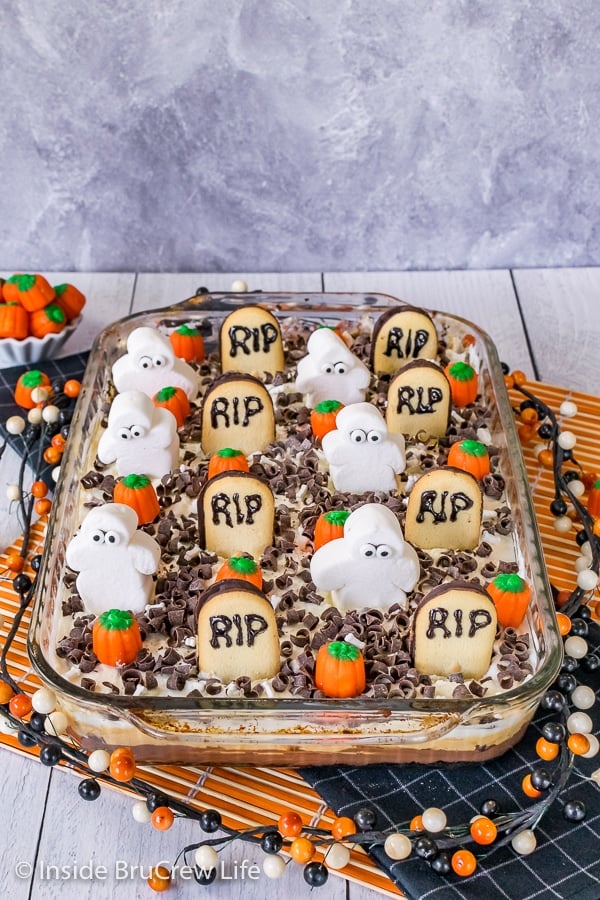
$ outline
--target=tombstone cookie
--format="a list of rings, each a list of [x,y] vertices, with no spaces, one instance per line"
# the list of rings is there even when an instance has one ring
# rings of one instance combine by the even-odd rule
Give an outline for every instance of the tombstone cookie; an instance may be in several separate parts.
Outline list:
[[[148,395],[141,391],[131,390],[117,395],[112,403],[108,418],[107,428],[100,438],[97,453],[100,462],[106,464],[115,463],[118,475],[137,474],[160,478],[178,465],[179,457],[179,441],[176,418],[166,409],[156,407]]]
[[[249,473],[241,472],[230,473],[226,472],[213,478],[204,485],[198,500],[199,543],[201,547],[226,558],[235,556],[241,547],[258,560],[266,547],[272,544],[274,532],[274,500],[272,491],[267,484]]]
[[[307,342],[308,355],[299,360],[297,367],[296,390],[306,395],[305,400],[306,405],[311,408],[326,400],[336,400],[346,405],[364,401],[366,392],[370,379],[370,374],[366,365],[353,354],[340,336],[326,326],[313,331]]]
[[[161,389],[168,386],[181,387],[191,401],[196,396],[199,385],[199,377],[192,367],[176,356],[169,339],[154,328],[145,326],[132,330],[127,339],[127,352],[112,365],[112,376],[115,387],[120,393],[131,390],[139,390],[152,397]]]
[[[208,457],[225,448],[235,448],[246,455],[263,450],[275,437],[275,423],[273,405],[270,395],[262,382],[250,375],[228,374],[216,380],[208,389],[203,399],[201,417],[202,436],[201,441],[203,451]]]
[[[345,406],[337,415],[336,428],[325,435],[322,440],[323,453],[329,464],[330,476],[336,491],[352,492],[381,491],[392,491],[397,489],[396,475],[404,471],[406,464],[404,439],[402,435],[389,433],[383,416],[373,404],[363,402]]]
[[[349,515],[344,526],[344,536],[326,543],[313,554],[310,567],[311,576],[318,590],[331,592],[333,604],[342,612],[358,608],[375,607],[386,611],[393,603],[407,608],[407,593],[413,590],[419,578],[420,566],[416,552],[403,538],[401,526],[393,512],[382,504],[364,504]]]
[[[495,607],[487,592],[477,585],[455,580],[431,590],[416,608],[413,621],[413,642],[414,666],[422,674],[445,676],[462,673],[465,678],[480,679],[488,669],[491,661],[496,631],[497,619]]]
[[[227,316],[220,327],[219,342],[222,372],[235,371],[263,376],[265,372],[273,375],[283,370],[285,366],[282,337],[279,323],[269,311],[258,306],[246,306],[236,310]]]
[[[451,409],[451,392],[448,380],[442,369],[434,363],[424,360],[418,360],[407,364],[394,376],[389,386],[386,413],[386,421],[390,432],[424,440],[445,435],[448,429]]]
[[[374,326],[372,337],[371,368],[376,374],[393,374],[402,366],[415,359],[435,359],[437,352],[437,333],[433,321],[425,311],[408,306],[392,309],[380,316]]]
[[[77,572],[76,586],[86,611],[98,615],[109,609],[129,610],[134,613],[142,612],[149,601],[153,585],[152,576],[157,570],[160,558],[160,546],[151,536],[137,529],[138,521],[136,512],[128,506],[116,503],[108,503],[91,509],[85,518],[77,535],[72,538],[66,549],[66,561],[68,566]]]
[[[470,550],[479,544],[482,512],[482,492],[479,484],[473,476],[461,470],[446,466],[426,473],[417,480],[409,495],[405,525],[406,538],[414,545],[423,549],[443,548]]]
[[[280,651],[277,622],[271,605],[261,590],[246,582],[235,580],[224,580],[213,585],[200,597],[198,625],[198,664],[200,672],[216,676],[225,684],[245,675],[253,681],[273,677],[280,669]]]

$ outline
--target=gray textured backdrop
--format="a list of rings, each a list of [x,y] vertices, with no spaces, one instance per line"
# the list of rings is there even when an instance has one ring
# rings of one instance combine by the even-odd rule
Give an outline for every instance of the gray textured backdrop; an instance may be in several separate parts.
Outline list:
[[[600,1],[594,0],[149,0],[4,0],[0,14],[0,167],[0,268],[175,271],[277,271],[487,267],[599,264]]]

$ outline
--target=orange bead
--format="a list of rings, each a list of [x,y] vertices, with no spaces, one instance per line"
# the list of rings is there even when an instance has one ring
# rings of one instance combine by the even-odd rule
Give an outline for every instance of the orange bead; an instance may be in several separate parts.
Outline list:
[[[595,520],[593,525],[593,529],[592,529],[595,536],[600,536],[600,518]]]
[[[559,609],[565,606],[571,596],[571,592],[567,590],[563,590],[558,592],[555,602],[555,606]],[[559,631],[560,629],[560,623],[559,625]]]
[[[533,798],[539,798],[543,793],[534,788],[531,782],[531,775],[529,774],[523,778],[522,783],[522,790],[528,797]]]
[[[552,450],[546,449],[541,451],[538,455],[538,460],[541,465],[546,468],[552,468],[554,464],[554,460]]]
[[[46,515],[50,510],[52,506],[52,503],[49,499],[45,498],[44,499],[40,499],[35,502],[34,507],[35,512],[40,516]]]
[[[158,830],[165,831],[171,828],[174,822],[174,815],[171,809],[166,806],[159,806],[152,812],[151,821],[154,828]]]
[[[548,742],[541,736],[536,743],[536,752],[540,758],[546,761],[552,761],[559,755],[559,744]]]
[[[78,380],[74,379],[70,379],[64,384],[63,391],[65,395],[71,398],[75,398],[78,397],[81,390],[81,384]]]
[[[14,695],[13,689],[5,682],[0,681],[0,705],[4,705],[8,704],[11,699]]]
[[[466,877],[474,873],[477,867],[477,862],[476,858],[472,852],[468,850],[458,850],[451,856],[451,865],[454,872],[461,877]]]
[[[560,634],[564,636],[568,635],[571,629],[571,620],[568,616],[563,613],[557,613],[556,618]],[[570,592],[564,592],[569,594],[570,597]]]
[[[486,816],[479,816],[470,824],[470,833],[476,843],[483,845],[491,844],[496,839],[497,833],[497,828],[494,822]]]
[[[292,842],[289,849],[290,854],[293,860],[302,864],[309,862],[315,854],[315,848],[312,842],[307,837],[297,837]]]
[[[42,481],[39,480],[32,483],[31,488],[31,494],[36,498],[40,499],[46,497],[48,490],[48,486]]]
[[[413,817],[410,822],[409,827],[411,831],[421,832],[425,830],[424,827],[421,815],[420,814]]]
[[[463,336],[462,343],[464,347],[474,346],[476,342],[476,338],[472,334],[468,333]]]
[[[48,464],[53,465],[57,464],[60,460],[62,455],[60,451],[54,446],[50,446],[44,451],[43,456],[44,459]]]
[[[334,820],[331,829],[332,836],[337,840],[341,841],[347,836],[355,834],[357,830],[356,824],[352,818],[348,817],[339,817]]]
[[[573,733],[568,737],[567,745],[570,751],[575,755],[583,755],[589,751],[590,747],[590,742],[586,734],[579,733]]]
[[[287,811],[280,816],[278,822],[278,829],[281,834],[286,837],[296,837],[300,835],[303,827],[303,823],[299,814],[293,811]]]
[[[19,573],[23,570],[25,562],[23,557],[17,554],[10,554],[7,558],[7,566],[10,571],[15,573]]]
[[[66,441],[62,434],[58,433],[53,436],[51,440],[51,445],[63,453],[66,445]]]
[[[30,697],[28,695],[21,693],[13,695],[9,702],[9,709],[12,715],[13,715],[17,718],[24,718],[31,712],[32,704]]]
[[[513,375],[508,374],[503,376],[504,377],[504,381],[507,389],[511,390],[514,386],[514,380],[512,376]]]
[[[521,411],[520,415],[522,422],[530,424],[537,423],[539,418],[537,411],[531,407],[527,407]]]
[[[536,434],[535,428],[530,425],[525,424],[518,427],[518,432],[519,438],[522,443],[526,443],[533,439]]]
[[[169,888],[171,881],[171,872],[164,866],[157,866],[151,870],[147,882],[148,886],[155,892],[163,892]]]
[[[516,370],[511,373],[516,386],[520,386],[526,383],[527,377],[523,371],[519,370]]]
[[[132,752],[122,748],[111,753],[109,769],[110,775],[117,781],[124,783],[131,781],[135,775],[136,769],[135,761]]]

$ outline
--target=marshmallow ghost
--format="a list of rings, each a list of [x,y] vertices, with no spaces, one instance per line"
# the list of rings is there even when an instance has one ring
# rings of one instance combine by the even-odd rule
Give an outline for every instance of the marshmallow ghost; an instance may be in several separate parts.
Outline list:
[[[118,475],[143,474],[153,478],[160,478],[178,465],[179,442],[176,419],[172,413],[166,409],[155,407],[151,399],[142,391],[130,390],[116,396],[109,412],[107,429],[100,438],[97,454],[100,461],[106,465],[115,461]]]
[[[397,489],[396,475],[404,471],[406,465],[405,452],[405,443],[403,435],[389,433],[384,417],[374,405],[362,401],[345,407],[337,414],[336,427],[322,438],[323,453],[329,464],[331,477],[335,490],[348,492],[391,491]]]
[[[70,568],[78,572],[76,586],[86,610],[97,616],[109,609],[116,608],[137,613],[142,612],[149,601],[152,588],[152,576],[157,570],[160,558],[160,546],[151,536],[142,531],[137,531],[137,516],[134,510],[122,504],[108,503],[91,510],[83,521],[79,533],[72,538],[66,549],[66,561]]]
[[[413,547],[404,540],[400,524],[391,510],[379,504],[366,504],[352,512],[346,521],[342,538],[332,540],[319,548],[312,557],[310,571],[312,579],[319,590],[332,592],[332,602],[342,612],[358,608],[373,607],[385,610],[396,603],[406,610],[407,604],[406,592],[413,590],[420,576],[420,567],[417,554]]]
[[[199,385],[199,377],[192,367],[183,360],[175,356],[169,339],[151,327],[139,327],[130,333],[127,340],[127,353],[118,359],[112,366],[112,377],[117,391],[139,390],[151,397],[165,386],[181,387],[191,401],[196,396]]]
[[[342,339],[333,331],[325,326],[313,332],[307,342],[308,355],[299,361],[297,367],[296,390],[307,395],[305,401],[307,406],[312,408],[324,400],[337,400],[345,405],[363,401],[370,379],[368,367],[352,353]]]

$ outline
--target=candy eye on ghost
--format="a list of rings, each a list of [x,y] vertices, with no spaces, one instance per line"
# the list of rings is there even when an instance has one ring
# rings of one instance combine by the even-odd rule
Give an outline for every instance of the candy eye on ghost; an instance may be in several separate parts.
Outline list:
[[[136,438],[144,437],[147,433],[147,429],[141,425],[133,425],[129,428],[131,437]]]
[[[104,538],[105,543],[112,545],[116,545],[120,543],[120,536],[116,532],[112,531],[106,531]]]
[[[93,543],[99,544],[104,543],[105,539],[105,532],[99,529],[96,530],[91,533],[91,539]]]
[[[322,365],[321,369],[322,373],[327,374],[331,374],[335,371],[334,370],[333,364],[329,363],[326,363]]]
[[[381,544],[376,546],[376,553],[377,557],[381,559],[385,559],[389,558],[392,554],[392,550],[390,546],[386,544]]]
[[[146,370],[152,368],[153,364],[153,361],[151,357],[145,355],[140,357],[138,361],[138,366],[142,369]]]
[[[379,443],[382,439],[382,435],[379,431],[372,430],[367,433],[366,439],[370,443]]]
[[[372,559],[376,557],[377,553],[377,547],[370,543],[366,543],[360,547],[359,552],[360,556],[366,559]]]
[[[123,427],[118,429],[117,433],[119,438],[125,441],[129,440],[131,436],[130,429],[126,427]]]
[[[367,435],[364,430],[360,429],[353,429],[350,433],[350,438],[351,442],[358,444],[363,443],[367,440]]]
[[[159,355],[155,355],[152,360],[153,366],[158,368],[166,365],[167,361],[166,357]]]
[[[347,373],[348,369],[346,364],[342,362],[338,362],[333,365],[333,370],[335,374],[342,375]]]

